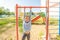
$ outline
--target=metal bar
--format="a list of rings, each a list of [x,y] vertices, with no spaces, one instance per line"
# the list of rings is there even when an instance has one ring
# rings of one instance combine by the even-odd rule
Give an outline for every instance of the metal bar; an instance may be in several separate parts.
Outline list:
[[[59,3],[59,36],[60,34],[60,1]]]
[[[48,29],[49,23],[49,0],[47,0],[46,5],[47,6],[46,13],[47,11],[46,18],[46,40],[48,40],[48,35],[49,37],[48,33],[49,33]]]
[[[18,7],[17,9],[18,5],[16,3],[16,40],[18,40]]]
[[[42,6],[18,6],[18,8],[46,8],[48,7]]]

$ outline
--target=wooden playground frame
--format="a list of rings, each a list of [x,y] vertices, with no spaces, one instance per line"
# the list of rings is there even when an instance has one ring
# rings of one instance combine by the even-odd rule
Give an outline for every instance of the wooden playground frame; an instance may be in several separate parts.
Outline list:
[[[49,8],[57,5],[58,4],[55,4],[51,6],[49,6],[49,0],[47,0],[46,5],[47,6],[18,6],[20,5],[16,4],[16,40],[20,40],[18,38],[18,8],[31,8],[29,9],[36,8],[46,8],[46,40],[48,40],[48,36],[49,30],[48,32],[49,20]]]

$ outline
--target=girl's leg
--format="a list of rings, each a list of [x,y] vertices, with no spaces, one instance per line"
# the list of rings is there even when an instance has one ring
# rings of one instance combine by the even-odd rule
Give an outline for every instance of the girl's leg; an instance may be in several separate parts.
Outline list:
[[[27,35],[24,33],[22,39],[22,40],[26,40],[25,39]]]
[[[31,33],[27,34],[27,40],[30,40],[30,34]]]

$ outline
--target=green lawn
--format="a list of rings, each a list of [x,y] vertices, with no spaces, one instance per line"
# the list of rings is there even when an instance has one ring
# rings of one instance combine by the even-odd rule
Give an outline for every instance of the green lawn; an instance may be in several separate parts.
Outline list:
[[[15,19],[7,18],[0,18],[0,34],[4,32],[13,26],[15,23]],[[7,26],[9,23],[14,23],[13,25]]]

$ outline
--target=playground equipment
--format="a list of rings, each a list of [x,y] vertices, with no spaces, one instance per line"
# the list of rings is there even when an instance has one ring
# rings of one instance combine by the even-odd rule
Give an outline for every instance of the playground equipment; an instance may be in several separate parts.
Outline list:
[[[52,7],[56,7],[54,6],[59,5],[59,33],[60,36],[60,7],[59,3],[60,5],[60,2],[52,5],[53,6],[49,6],[49,0],[47,0],[46,5],[47,6],[18,6],[20,5],[16,4],[16,40],[20,40],[18,38],[18,8],[24,8],[24,12],[25,12],[25,8],[30,8],[30,13],[31,11],[31,9],[34,8],[46,8],[46,40],[48,40],[49,32],[49,28],[48,30],[49,26],[48,28],[49,24],[49,9]],[[33,22],[40,18],[39,14],[38,16],[33,19],[32,22]],[[31,15],[30,14],[30,16],[31,16]]]
[[[60,1],[59,3],[59,36],[60,34]]]
[[[40,6],[20,6],[16,5],[16,10],[17,8],[16,13],[16,22],[17,20],[16,25],[17,27],[16,27],[17,39],[18,40],[18,15],[17,16],[18,12],[18,8],[24,8],[24,12],[25,12],[25,8],[30,8],[30,13],[31,11],[31,9],[34,8],[47,8],[48,9],[48,7]],[[46,40],[48,40],[48,29],[47,31],[48,25],[48,20],[47,22],[48,19],[47,17],[46,20],[47,18],[46,23],[47,21],[46,26],[46,31],[47,29],[46,34]],[[40,16],[38,16],[31,21],[33,22],[40,18]],[[48,10],[46,11],[48,12]],[[25,14],[24,13],[24,15],[25,15]]]

